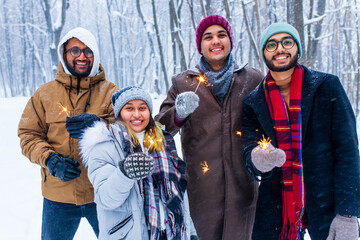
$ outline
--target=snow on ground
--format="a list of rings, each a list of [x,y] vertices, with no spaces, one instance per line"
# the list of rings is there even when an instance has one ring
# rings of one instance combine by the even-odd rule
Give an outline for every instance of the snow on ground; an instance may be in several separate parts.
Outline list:
[[[42,204],[40,167],[30,162],[26,157],[22,155],[19,142],[17,135],[17,129],[20,118],[28,99],[24,97],[17,97],[15,98],[0,98],[0,110],[1,114],[0,123],[0,132],[2,137],[0,139],[0,153],[1,157],[0,180],[2,188],[0,211],[1,215],[0,222],[0,231],[1,239],[12,240],[35,240],[41,238],[41,226]],[[75,236],[74,240],[95,240],[96,238],[90,226],[87,221],[83,219]],[[165,96],[157,97],[153,95],[154,103],[154,114],[158,110],[161,103]],[[176,135],[175,140],[180,157],[181,155],[181,150],[180,146],[179,135]],[[310,239],[307,235],[306,240]]]
[[[43,198],[41,194],[41,183],[40,166],[36,164],[31,163],[21,152],[19,139],[17,135],[17,127],[28,98],[22,97],[17,97],[13,98],[0,98],[0,112],[2,113],[0,119],[0,131],[1,135],[0,142],[0,160],[1,164],[0,173],[0,180],[2,188],[0,211],[1,215],[0,220],[0,239],[13,240],[32,240],[41,239],[41,228],[42,206]],[[96,238],[87,220],[83,219],[75,236],[74,240],[95,240]],[[154,102],[154,109],[158,109],[165,96],[159,97],[153,96]],[[175,142],[179,143],[179,138],[177,137]]]

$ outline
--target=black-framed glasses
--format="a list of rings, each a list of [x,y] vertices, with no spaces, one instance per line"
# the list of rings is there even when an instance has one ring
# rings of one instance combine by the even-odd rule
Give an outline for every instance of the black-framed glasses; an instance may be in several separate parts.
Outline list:
[[[278,49],[278,44],[281,43],[282,47],[285,49],[291,49],[295,44],[295,40],[293,38],[289,37],[286,37],[280,41],[271,40],[269,41],[265,44],[265,49],[269,52],[273,52]]]
[[[82,51],[87,58],[92,58],[94,55],[93,51],[89,48],[81,49],[77,47],[72,47],[74,48],[71,48],[65,51],[65,53],[70,52],[70,54],[74,57],[78,57],[81,55]]]

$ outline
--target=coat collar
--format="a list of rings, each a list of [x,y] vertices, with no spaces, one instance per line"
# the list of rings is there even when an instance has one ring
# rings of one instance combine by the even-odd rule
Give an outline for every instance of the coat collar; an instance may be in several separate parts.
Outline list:
[[[61,83],[66,87],[70,87],[70,83],[72,88],[77,88],[78,84],[78,78],[72,75],[65,73],[61,62],[60,62],[58,66],[58,69],[55,78],[55,80]],[[81,78],[80,83],[80,88],[84,89],[88,89],[90,85],[93,85],[101,81],[105,80],[105,73],[103,68],[100,64],[99,70],[99,74],[93,77],[85,77]]]
[[[305,75],[303,84],[301,98],[301,103],[302,125],[303,138],[306,134],[306,131],[310,114],[312,107],[313,98],[316,91],[318,87],[324,80],[326,75],[316,71],[311,70],[304,66],[302,66],[304,69],[304,75]],[[273,123],[268,109],[263,86],[264,78],[258,86],[244,99],[244,103],[250,105],[254,111],[261,126],[267,136],[276,144],[275,132],[273,128]]]

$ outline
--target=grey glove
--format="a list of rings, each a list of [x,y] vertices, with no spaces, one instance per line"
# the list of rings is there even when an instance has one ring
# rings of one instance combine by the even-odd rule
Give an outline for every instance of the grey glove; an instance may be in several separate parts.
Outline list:
[[[254,165],[259,171],[264,172],[268,172],[272,170],[272,169],[276,167],[280,167],[285,163],[286,159],[286,155],[284,151],[282,149],[276,148],[270,143],[269,142],[268,148],[264,150],[259,146],[258,146],[252,150],[251,155],[252,161]]]
[[[329,234],[326,240],[357,240],[359,235],[357,218],[356,216],[348,217],[342,216],[337,214],[330,225]]]
[[[187,91],[180,94],[176,97],[175,104],[175,108],[176,112],[175,113],[178,118],[183,119],[185,118],[193,112],[199,105],[199,97],[195,93],[191,91]]]
[[[128,178],[136,180],[140,180],[146,177],[151,174],[154,167],[154,159],[151,157],[143,153],[138,152],[140,153],[134,153],[127,156],[124,161],[119,162],[119,165],[120,169]]]

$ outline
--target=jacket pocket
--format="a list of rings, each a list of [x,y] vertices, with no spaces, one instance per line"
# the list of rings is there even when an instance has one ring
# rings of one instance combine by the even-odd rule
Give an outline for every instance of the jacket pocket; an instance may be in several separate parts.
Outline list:
[[[132,229],[134,221],[133,219],[133,215],[131,214],[119,223],[117,224],[108,231],[108,234],[111,235],[115,234],[115,235],[121,239],[125,238],[129,231]]]

